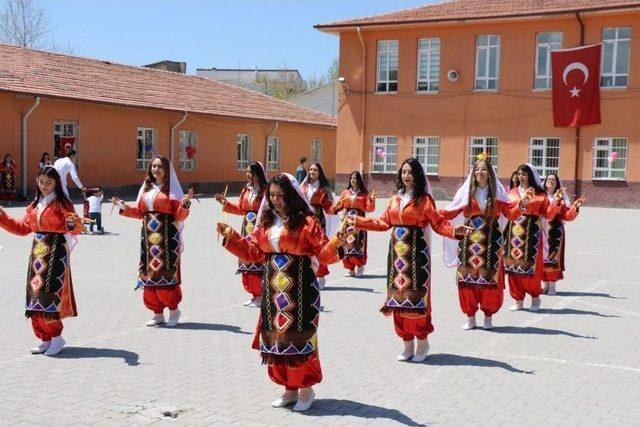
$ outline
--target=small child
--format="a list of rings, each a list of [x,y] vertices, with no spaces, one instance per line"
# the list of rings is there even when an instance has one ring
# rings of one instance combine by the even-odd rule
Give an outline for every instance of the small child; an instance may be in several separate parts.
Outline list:
[[[94,225],[97,225],[97,234],[104,234],[104,230],[101,223],[101,205],[103,198],[103,193],[101,189],[96,189],[87,199],[89,206],[89,217],[92,221],[90,224],[90,232],[93,233]]]

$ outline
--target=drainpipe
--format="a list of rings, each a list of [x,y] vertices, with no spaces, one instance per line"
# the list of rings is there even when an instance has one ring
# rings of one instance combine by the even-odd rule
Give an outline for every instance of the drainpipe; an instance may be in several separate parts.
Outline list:
[[[27,173],[30,168],[27,165],[27,130],[28,118],[39,105],[41,100],[39,96],[36,96],[34,102],[27,112],[26,112],[22,118],[22,195],[25,199],[27,196]]]
[[[581,128],[577,125],[575,135],[575,143],[574,166],[574,197],[578,197],[581,193],[582,188],[579,174],[578,170],[579,164],[579,156],[581,137]],[[580,25],[580,46],[584,46],[584,36],[585,28],[584,23],[580,15],[580,12],[576,12],[576,17]]]
[[[266,135],[264,149],[265,147],[264,156],[264,163],[265,171],[268,175],[268,142],[270,137],[275,133],[279,126],[279,121],[276,121],[273,127],[270,132]]]
[[[362,96],[361,127],[360,140],[360,160],[359,171],[364,177],[365,140],[366,116],[366,86],[367,82],[366,77],[367,77],[366,68],[366,47],[362,35],[360,26],[356,27],[362,50],[362,79],[363,83]]]
[[[175,132],[176,128],[185,122],[189,114],[185,111],[182,118],[176,124],[171,127],[170,132],[170,160],[172,164],[174,160],[174,150]]]

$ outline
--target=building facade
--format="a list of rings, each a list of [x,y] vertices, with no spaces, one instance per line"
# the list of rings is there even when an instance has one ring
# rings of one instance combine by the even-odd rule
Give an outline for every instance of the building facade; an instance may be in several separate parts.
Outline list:
[[[288,101],[298,105],[328,114],[336,117],[338,113],[338,82],[331,82],[321,86],[311,89],[287,99]]]
[[[340,92],[336,162],[337,182],[345,184],[350,171],[362,169],[373,188],[392,191],[398,166],[405,158],[415,156],[422,162],[438,197],[451,198],[478,153],[487,152],[500,177],[506,181],[520,163],[532,162],[543,175],[557,172],[571,193],[586,194],[591,204],[640,207],[640,122],[634,118],[640,104],[640,2],[627,0],[597,2],[584,0],[536,2],[527,0],[506,4],[498,1],[457,0],[383,15],[319,25],[315,28],[340,36],[340,74],[344,79]],[[550,54],[551,50],[602,43],[601,100],[602,123],[577,129],[553,127]],[[617,152],[617,159],[610,161],[612,152]]]

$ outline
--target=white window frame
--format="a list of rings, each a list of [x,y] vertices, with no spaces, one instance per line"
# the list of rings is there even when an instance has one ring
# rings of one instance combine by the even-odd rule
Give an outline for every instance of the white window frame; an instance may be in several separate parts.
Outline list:
[[[532,137],[529,142],[528,159],[529,163],[535,166],[541,177],[545,177],[550,174],[559,174],[560,154],[560,138],[556,137]]]
[[[316,138],[311,140],[311,162],[314,163],[321,163],[322,161],[322,142],[320,139]]]
[[[468,147],[468,170],[470,172],[479,154],[484,153],[488,153],[488,160],[492,165],[497,176],[498,173],[499,149],[499,138],[495,136],[474,136],[469,138]]]
[[[563,43],[563,31],[552,31],[548,32],[536,33],[536,43],[534,71],[534,89],[539,90],[550,90],[552,87],[552,77],[551,54],[552,51],[562,49]],[[544,58],[545,62],[545,69],[543,73],[540,73],[540,63]],[[548,42],[540,41],[540,36],[546,35]],[[540,53],[540,49],[544,49],[543,57]],[[541,79],[544,83],[538,85]]]
[[[397,171],[397,160],[398,136],[372,136],[371,149],[370,173],[377,173],[386,174],[384,173],[395,174]],[[377,154],[377,149],[382,149],[386,155],[382,156]]]
[[[480,35],[476,36],[476,59],[475,70],[474,91],[498,91],[499,87],[500,67],[500,35],[492,34],[490,35]],[[484,70],[480,70],[480,55],[486,55],[486,58]],[[492,60],[495,60],[495,76],[489,76]],[[496,47],[496,51],[495,55],[491,55],[491,49]],[[479,82],[485,82],[485,87],[483,88],[479,87]],[[486,43],[481,43],[482,37],[486,37]],[[495,87],[489,87],[491,82],[495,82]],[[482,76],[478,75],[481,71],[485,74]]]
[[[602,29],[602,34],[601,72],[601,80],[600,84],[602,88],[627,88],[629,84],[629,74],[631,45],[631,27],[610,27]],[[617,69],[617,61],[621,42],[628,42],[627,57],[627,68],[624,73]],[[611,71],[605,73],[605,50],[609,44],[613,46],[612,56]],[[605,31],[615,30],[615,34],[613,39],[605,39]],[[626,84],[622,85],[616,84],[616,79],[622,77],[626,77]],[[629,37],[620,37],[619,32],[624,29],[629,30]],[[604,84],[606,78],[611,78],[612,84],[608,86]]]
[[[376,81],[376,93],[396,93],[398,84],[399,50],[399,44],[398,40],[379,40],[377,43],[377,58]],[[392,71],[395,71],[396,77],[395,79],[391,79],[391,75]],[[381,78],[381,74],[384,74],[383,78]],[[383,88],[379,85],[384,85],[384,88]],[[393,85],[395,88],[391,89]]]
[[[193,130],[179,130],[179,147],[180,169],[183,171],[195,171],[197,167],[197,131]],[[192,147],[196,148],[196,152],[193,158],[189,159],[186,153],[186,147]]]
[[[267,149],[267,170],[274,171],[278,171],[280,168],[280,150],[281,146],[280,139],[272,136],[268,138]]]
[[[54,123],[54,136],[52,156],[51,157],[55,160],[61,157],[56,150],[56,137],[60,138],[63,137],[74,137],[74,150],[79,151],[78,136],[78,123],[74,121],[70,121],[56,120]],[[76,156],[76,165],[78,162],[79,152]]]
[[[157,132],[155,128],[151,127],[137,127],[136,164],[136,169],[141,170],[147,170],[152,161],[157,151]],[[150,132],[152,143],[152,150],[146,150],[146,140],[147,132]],[[142,156],[140,156],[140,145],[142,142]]]
[[[420,93],[438,93],[439,89],[440,61],[441,42],[439,38],[420,38],[418,41],[417,78],[416,91]],[[420,89],[421,84],[426,85],[426,89]],[[425,67],[421,67],[424,59]]]
[[[417,159],[422,165],[424,170],[427,175],[436,176],[439,174],[440,137],[430,136],[414,136],[412,143],[412,151],[413,157]]]
[[[237,171],[246,170],[249,165],[251,161],[250,148],[251,150],[251,143],[249,135],[242,133],[238,133],[236,140],[236,159]]]
[[[624,137],[598,137],[594,139],[592,154],[592,180],[626,181],[626,175],[628,148],[628,138]],[[613,162],[609,162],[608,159],[613,151],[618,152],[618,157]],[[605,159],[607,167],[598,166],[598,160]],[[616,142],[623,145],[616,148]],[[601,153],[607,157],[598,156]]]

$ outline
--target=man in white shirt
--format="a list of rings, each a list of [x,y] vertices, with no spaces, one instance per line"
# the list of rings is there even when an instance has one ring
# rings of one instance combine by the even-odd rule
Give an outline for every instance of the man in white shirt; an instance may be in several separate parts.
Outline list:
[[[69,197],[69,194],[67,186],[67,176],[70,174],[73,181],[74,181],[78,188],[81,188],[84,192],[85,188],[79,178],[77,172],[76,167],[74,162],[75,160],[76,150],[70,150],[66,155],[66,156],[59,159],[54,162],[53,166],[58,172],[60,176],[63,190],[66,196]]]

